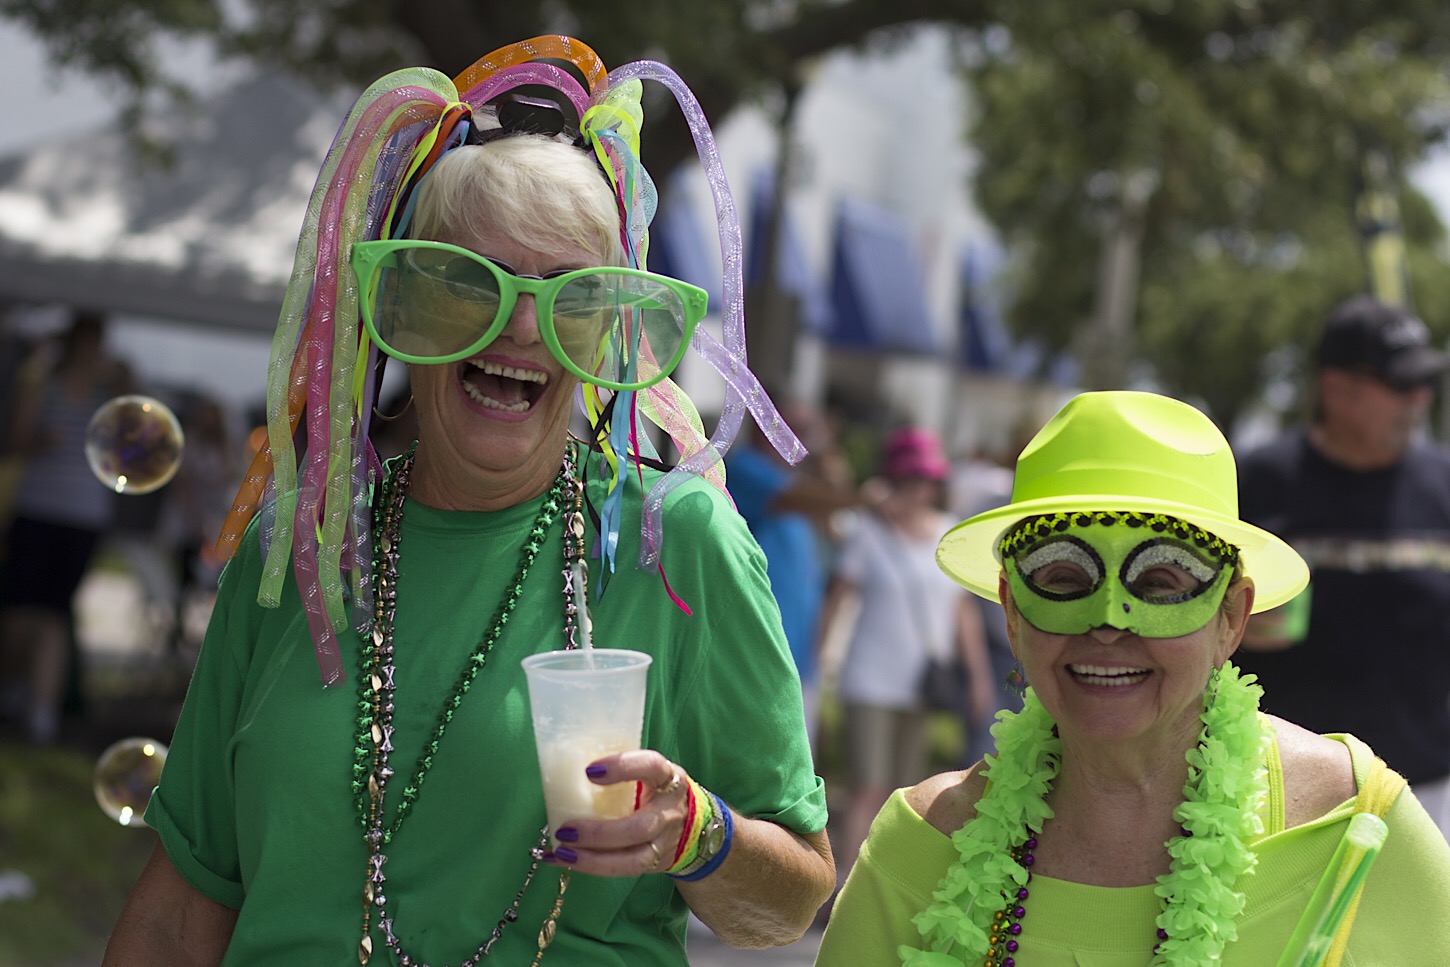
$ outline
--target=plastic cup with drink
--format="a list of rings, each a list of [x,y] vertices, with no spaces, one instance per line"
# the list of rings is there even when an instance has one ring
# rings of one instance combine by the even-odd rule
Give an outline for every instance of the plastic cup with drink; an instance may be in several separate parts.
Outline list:
[[[618,818],[630,815],[635,807],[636,783],[623,782],[600,785],[589,780],[585,767],[606,755],[640,749],[649,655],[633,650],[588,648],[532,654],[522,662],[526,675],[549,828],[552,832],[569,820],[585,818]]]

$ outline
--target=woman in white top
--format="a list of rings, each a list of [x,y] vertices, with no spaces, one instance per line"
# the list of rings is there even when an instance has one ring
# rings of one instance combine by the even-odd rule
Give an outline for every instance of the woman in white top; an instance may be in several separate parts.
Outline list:
[[[843,705],[850,800],[838,849],[839,869],[848,870],[873,818],[894,788],[916,783],[929,772],[925,728],[930,712],[921,698],[922,684],[930,659],[947,659],[959,649],[969,673],[969,695],[962,696],[963,705],[983,709],[991,702],[990,667],[975,600],[942,573],[935,563],[936,542],[950,521],[943,509],[944,486],[950,469],[937,437],[925,429],[909,427],[894,431],[885,444],[882,472],[890,491],[869,513],[863,513],[842,545],[832,575],[820,626],[827,633],[847,599],[859,600],[859,612],[840,671],[837,689]]]

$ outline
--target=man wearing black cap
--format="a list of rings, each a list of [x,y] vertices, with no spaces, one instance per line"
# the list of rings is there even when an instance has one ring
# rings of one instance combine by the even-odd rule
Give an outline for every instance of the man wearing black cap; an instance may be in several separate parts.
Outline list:
[[[1406,778],[1439,825],[1450,836],[1450,451],[1428,441],[1422,432],[1438,380],[1450,366],[1450,358],[1431,347],[1427,328],[1412,313],[1361,296],[1337,306],[1327,318],[1317,351],[1313,421],[1239,461],[1241,516],[1287,539],[1311,566],[1311,588],[1292,603],[1253,619],[1239,656],[1244,668],[1261,676],[1265,709],[1320,732],[1349,732],[1366,741]]]

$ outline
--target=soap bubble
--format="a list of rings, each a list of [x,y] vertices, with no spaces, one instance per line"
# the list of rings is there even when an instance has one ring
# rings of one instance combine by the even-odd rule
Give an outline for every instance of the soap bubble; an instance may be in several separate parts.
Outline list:
[[[93,785],[98,804],[109,817],[124,826],[145,826],[143,815],[153,790],[159,780],[167,754],[167,746],[153,739],[132,736],[114,743],[102,753],[95,768]]]
[[[122,395],[106,402],[92,416],[86,431],[85,454],[93,473],[105,485],[118,493],[137,495],[153,492],[170,481],[180,466],[184,441],[183,431],[174,413],[158,400],[144,395]]]

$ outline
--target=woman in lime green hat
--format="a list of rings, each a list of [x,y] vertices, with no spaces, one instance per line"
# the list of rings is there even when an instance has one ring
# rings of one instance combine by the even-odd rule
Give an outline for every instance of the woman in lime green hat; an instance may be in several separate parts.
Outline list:
[[[1450,847],[1398,776],[1352,735],[1321,736],[1257,711],[1261,689],[1230,662],[1249,616],[1293,598],[1308,578],[1303,560],[1283,541],[1238,519],[1234,456],[1213,422],[1189,405],[1153,393],[1103,392],[1074,397],[1032,440],[1019,457],[1011,503],[963,521],[941,539],[936,559],[946,573],[977,595],[1001,600],[1026,689],[1022,713],[1002,712],[992,730],[996,752],[964,771],[943,774],[894,794],[878,816],[837,901],[817,959],[818,967],[901,964],[911,967],[1144,967],[1450,963]],[[1350,879],[1337,851],[1353,816],[1359,827],[1382,821],[1389,834],[1364,880]],[[1320,903],[1338,883],[1345,902]],[[1332,906],[1332,917],[1304,916]]]

